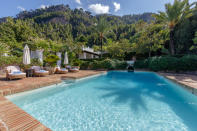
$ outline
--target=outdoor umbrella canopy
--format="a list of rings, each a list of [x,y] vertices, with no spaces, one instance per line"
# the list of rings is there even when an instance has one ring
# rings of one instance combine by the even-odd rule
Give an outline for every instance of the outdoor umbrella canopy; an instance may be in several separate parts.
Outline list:
[[[26,44],[23,51],[23,64],[27,65],[31,63],[30,60],[30,51],[28,46]]]
[[[67,52],[65,52],[64,61],[65,66],[66,65],[69,64]]]
[[[61,67],[61,52],[58,52],[56,53],[59,58],[59,60],[57,62],[57,66]]]

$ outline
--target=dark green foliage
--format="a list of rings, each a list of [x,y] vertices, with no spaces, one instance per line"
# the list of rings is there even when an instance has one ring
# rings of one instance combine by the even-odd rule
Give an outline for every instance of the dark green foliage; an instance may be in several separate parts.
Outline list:
[[[182,57],[174,57],[168,56],[152,57],[148,59],[142,60],[140,60],[136,61],[134,66],[135,68],[144,69],[148,69],[154,71],[196,71],[197,69],[197,55],[186,55]]]
[[[128,64],[124,61],[115,60],[109,59],[105,59],[103,60],[99,60],[87,61],[83,61],[81,65],[81,69],[92,69],[96,70],[94,69],[98,70],[100,69],[109,70],[122,70],[120,69],[125,70],[127,68]]]
[[[55,67],[57,62],[59,59],[59,57],[55,55],[48,55],[45,59],[44,61],[47,65],[51,67]]]
[[[149,69],[153,70],[154,71],[175,71],[178,65],[177,66],[178,62],[178,59],[174,57],[152,57],[151,59],[150,57],[148,61],[149,65]]]
[[[145,69],[149,68],[148,67],[148,60],[146,59],[144,60],[137,60],[134,65],[134,68]]]
[[[179,59],[179,63],[177,67],[180,69],[178,70],[187,71],[196,71],[197,69],[197,55],[187,55],[185,56],[184,56]]]
[[[122,16],[106,15],[91,15],[91,13],[82,9],[70,9],[68,5],[57,5],[55,6],[51,6],[44,9],[39,9],[28,11],[24,11],[18,14],[16,18],[9,17],[0,19],[0,53],[1,55],[7,52],[12,56],[22,57],[24,45],[27,44],[31,50],[44,49],[44,57],[57,52],[68,52],[69,62],[72,65],[81,65],[82,68],[87,69],[124,69],[128,65],[122,61],[110,60],[113,59],[126,59],[130,60],[135,55],[139,59],[138,55],[144,58],[159,55],[169,55],[169,30],[165,28],[168,24],[164,25],[162,21],[153,18],[151,13],[146,13],[139,15],[128,15]],[[192,16],[190,17],[186,17],[173,28],[174,37],[175,55],[186,54],[195,54],[197,50],[197,36],[194,35],[197,30],[197,10],[191,10]],[[142,68],[149,68],[156,71],[161,70],[195,70],[195,64],[188,64],[193,58],[189,57],[180,59],[175,56],[173,58],[169,57],[157,57],[148,59],[144,61],[138,61],[135,63],[135,67]],[[75,60],[80,53],[83,46],[87,46],[94,47],[95,51],[100,51],[101,39],[100,40],[102,33],[102,45],[103,51],[108,53],[103,55],[104,59],[95,60],[91,60],[88,62],[83,62]],[[108,26],[101,29],[99,35],[99,24],[102,19],[106,22],[103,24]],[[193,7],[197,9],[195,4]],[[179,63],[176,62],[178,58]],[[182,65],[180,68],[178,66]]]
[[[39,60],[38,58],[33,58],[35,59],[31,59],[31,65],[34,66],[42,66],[42,64]]]
[[[75,66],[80,66],[82,63],[82,61],[78,59],[77,59],[73,60],[73,61],[72,65]]]
[[[10,56],[9,57],[5,56],[0,56],[0,67],[3,68],[10,65],[16,65],[20,66],[22,62],[22,57]]]

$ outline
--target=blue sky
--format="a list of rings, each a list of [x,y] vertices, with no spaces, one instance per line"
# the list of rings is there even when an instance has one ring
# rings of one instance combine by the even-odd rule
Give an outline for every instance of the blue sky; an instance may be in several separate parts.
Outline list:
[[[82,8],[85,10],[91,11],[93,14],[97,14],[108,13],[118,15],[133,14],[137,14],[145,12],[151,12],[164,11],[164,4],[166,3],[173,2],[173,0],[1,0],[0,3],[0,17],[10,16],[14,16],[21,11],[39,8],[44,8],[47,6],[61,4],[69,4],[69,5],[72,9],[75,8]],[[190,2],[194,2],[196,0],[190,0]]]

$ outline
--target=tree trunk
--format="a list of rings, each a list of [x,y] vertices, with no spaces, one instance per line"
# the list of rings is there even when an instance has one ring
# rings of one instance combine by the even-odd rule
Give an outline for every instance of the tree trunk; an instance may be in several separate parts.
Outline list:
[[[102,57],[103,48],[102,50],[103,47],[103,35],[104,34],[100,33],[100,40],[101,44],[100,42],[101,50],[101,59]]]
[[[172,29],[170,32],[170,45],[169,43],[171,55],[174,55],[175,54],[174,43],[174,33]]]
[[[149,51],[149,57],[151,57],[151,51]]]

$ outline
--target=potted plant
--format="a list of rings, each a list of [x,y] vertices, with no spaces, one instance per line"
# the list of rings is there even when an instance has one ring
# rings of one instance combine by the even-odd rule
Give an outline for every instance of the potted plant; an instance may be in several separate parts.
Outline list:
[[[55,70],[55,65],[56,67],[57,62],[59,59],[59,57],[55,55],[48,55],[45,60],[44,60],[46,64],[48,67],[48,69],[45,69],[49,71],[49,74],[54,74]]]
[[[78,59],[75,59],[73,62],[73,67],[76,68],[80,69],[80,64],[81,66],[82,61]]]

